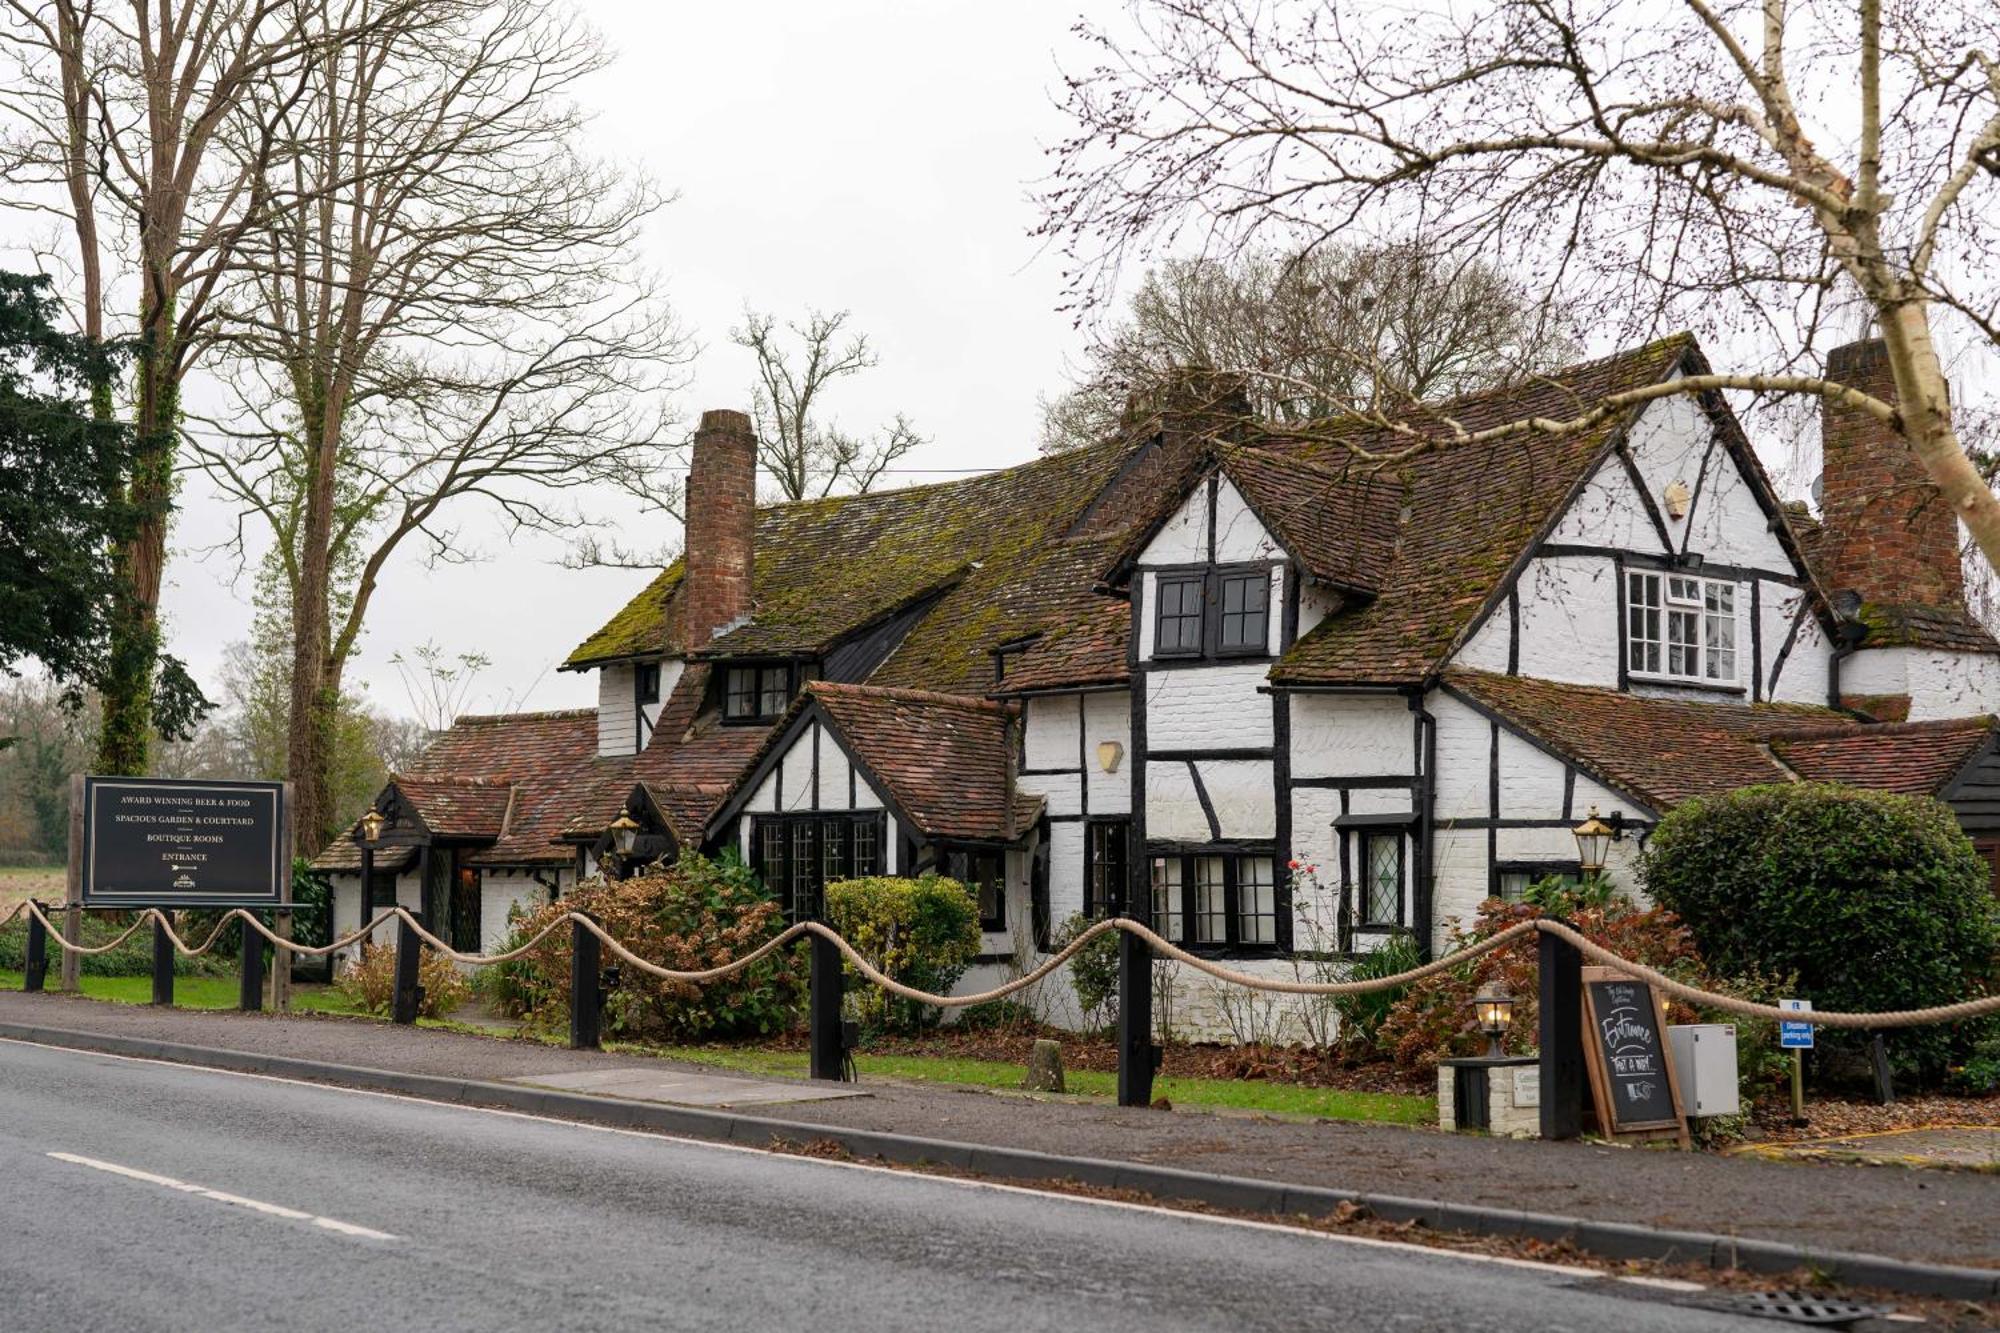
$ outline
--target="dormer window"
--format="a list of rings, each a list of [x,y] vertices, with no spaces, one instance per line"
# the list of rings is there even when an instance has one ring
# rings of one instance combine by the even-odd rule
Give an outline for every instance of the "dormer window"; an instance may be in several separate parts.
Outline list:
[[[736,723],[757,723],[774,721],[784,713],[791,700],[793,689],[793,668],[786,664],[728,667],[724,675],[723,712],[725,721]]]
[[[1627,577],[1627,665],[1632,675],[1733,686],[1738,682],[1736,644],[1736,586],[1731,582],[1670,573],[1629,571]]]
[[[660,702],[661,674],[661,666],[658,662],[640,663],[635,669],[635,699],[641,706]]]
[[[1154,582],[1154,658],[1259,657],[1269,654],[1270,568],[1266,565],[1159,573]]]

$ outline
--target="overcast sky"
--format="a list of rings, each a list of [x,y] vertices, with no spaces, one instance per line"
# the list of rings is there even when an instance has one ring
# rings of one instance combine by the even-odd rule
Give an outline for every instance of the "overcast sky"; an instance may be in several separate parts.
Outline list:
[[[751,359],[726,338],[746,304],[776,313],[848,309],[882,362],[826,400],[841,424],[860,430],[904,411],[930,443],[902,466],[931,469],[988,468],[1034,456],[1039,392],[1059,387],[1080,340],[1060,313],[1060,266],[1027,235],[1037,215],[1027,193],[1044,171],[1043,150],[1065,127],[1053,103],[1059,56],[1076,56],[1068,33],[1081,8],[1104,0],[929,0],[921,4],[860,0],[701,6],[583,0],[619,58],[589,89],[595,150],[642,167],[679,197],[652,224],[644,260],[666,278],[678,314],[703,347],[681,409],[690,421],[703,407],[748,407]],[[412,711],[390,656],[428,640],[491,657],[468,703],[474,711],[595,704],[594,680],[553,668],[646,581],[636,572],[562,570],[559,543],[529,536],[510,546],[498,526],[483,519],[464,528],[486,560],[428,571],[407,555],[374,602],[354,679],[388,712]],[[224,648],[248,634],[250,585],[222,555],[198,560],[192,550],[219,539],[232,520],[193,476],[182,495],[164,600],[171,645],[213,694]],[[634,523],[621,534],[630,543],[655,548],[673,533]],[[941,479],[927,474],[898,476],[899,484]]]

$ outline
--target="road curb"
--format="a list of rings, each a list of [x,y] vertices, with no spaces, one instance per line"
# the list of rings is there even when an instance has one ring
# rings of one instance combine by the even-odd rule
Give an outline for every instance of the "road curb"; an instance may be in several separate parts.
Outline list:
[[[1354,1204],[1389,1222],[1414,1222],[1440,1231],[1567,1242],[1603,1258],[1659,1260],[1772,1273],[1810,1270],[1845,1283],[1913,1295],[1977,1301],[2000,1300],[2000,1271],[1914,1262],[1864,1253],[1813,1249],[1778,1242],[1207,1173],[1141,1163],[1062,1155],[583,1094],[523,1085],[341,1065],[274,1055],[0,1021],[0,1038],[406,1095],[440,1102],[483,1106],[761,1148],[777,1140],[837,1144],[853,1156],[912,1166],[937,1165],[1007,1180],[1062,1180],[1145,1193],[1155,1198],[1278,1215],[1324,1215]]]

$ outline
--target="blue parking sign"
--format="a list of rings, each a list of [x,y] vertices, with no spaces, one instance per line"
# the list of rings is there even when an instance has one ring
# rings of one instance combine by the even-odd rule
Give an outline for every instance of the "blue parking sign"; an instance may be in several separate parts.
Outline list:
[[[1812,1049],[1814,1045],[1814,1025],[1808,1021],[1796,1020],[1780,1020],[1780,1045],[1782,1049]],[[1809,1000],[1784,999],[1779,1001],[1779,1008],[1792,1012],[1809,1013],[1812,1006]]]

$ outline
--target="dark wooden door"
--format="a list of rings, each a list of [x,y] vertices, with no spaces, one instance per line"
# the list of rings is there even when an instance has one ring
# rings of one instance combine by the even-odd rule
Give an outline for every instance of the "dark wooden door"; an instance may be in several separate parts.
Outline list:
[[[479,871],[471,867],[462,866],[457,868],[451,891],[450,916],[450,939],[453,949],[467,953],[480,952],[481,946],[482,888]]]

